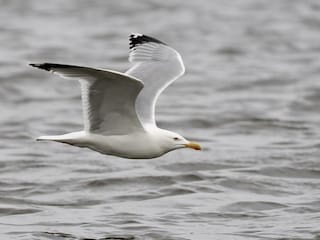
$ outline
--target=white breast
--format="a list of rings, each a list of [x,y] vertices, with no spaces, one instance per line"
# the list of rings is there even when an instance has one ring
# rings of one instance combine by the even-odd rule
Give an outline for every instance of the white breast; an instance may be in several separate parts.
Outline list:
[[[99,152],[103,154],[114,155],[125,158],[146,159],[157,157],[162,155],[167,152],[159,143],[157,139],[153,134],[147,133],[135,133],[128,135],[117,135],[105,136],[96,134],[92,134],[88,135],[88,148]]]

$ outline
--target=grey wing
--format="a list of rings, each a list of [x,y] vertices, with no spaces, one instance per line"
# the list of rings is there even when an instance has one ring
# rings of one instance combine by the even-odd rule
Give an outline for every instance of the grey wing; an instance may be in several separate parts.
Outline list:
[[[96,133],[107,135],[117,135],[128,134],[132,132],[144,130],[135,110],[135,104],[137,96],[143,87],[143,83],[139,80],[133,77],[128,76],[125,74],[114,71],[84,67],[69,65],[46,63],[41,64],[29,64],[32,66],[52,72],[64,78],[72,78],[80,80],[82,92],[81,91],[84,120],[84,127],[86,131]]]
[[[125,73],[143,81],[144,85],[144,88],[137,98],[136,107],[138,114],[143,124],[156,124],[155,119],[155,105],[158,97],[163,90],[171,83],[183,74],[185,70],[183,62],[179,53],[175,50],[164,43],[154,38],[140,34],[131,34],[129,38],[130,44],[129,61],[133,63],[133,66]]]

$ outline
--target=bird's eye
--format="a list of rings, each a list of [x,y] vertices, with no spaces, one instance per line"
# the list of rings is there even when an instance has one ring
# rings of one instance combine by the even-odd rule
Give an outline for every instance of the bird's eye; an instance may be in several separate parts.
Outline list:
[[[174,137],[175,142],[176,141],[180,139],[178,137]]]

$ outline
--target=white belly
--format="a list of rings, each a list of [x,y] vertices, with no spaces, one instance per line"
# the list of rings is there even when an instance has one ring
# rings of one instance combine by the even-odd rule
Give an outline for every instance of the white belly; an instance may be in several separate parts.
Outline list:
[[[99,152],[103,154],[119,156],[120,157],[138,159],[145,159],[158,157],[166,153],[149,134],[143,133],[144,134],[138,133],[139,134],[125,135],[103,136],[104,135],[91,134],[87,135],[87,147],[91,149]]]

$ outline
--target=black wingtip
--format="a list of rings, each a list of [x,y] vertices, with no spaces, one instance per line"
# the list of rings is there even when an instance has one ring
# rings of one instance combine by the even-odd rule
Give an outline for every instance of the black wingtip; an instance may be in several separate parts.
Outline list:
[[[36,67],[37,67],[41,64],[36,64],[30,63],[29,66]]]
[[[34,63],[30,64],[29,65],[33,67],[34,67],[48,71],[50,71],[54,68],[71,68],[75,66],[63,64],[49,63],[33,64]]]
[[[52,64],[45,63],[39,64],[34,64],[32,63],[28,65],[30,65],[30,66],[42,69],[48,71],[50,71],[52,66]]]
[[[159,40],[149,36],[142,34],[137,33],[133,33],[129,35],[129,48],[131,49],[140,44],[146,43],[149,42],[153,42],[162,44],[166,45],[165,43]]]

